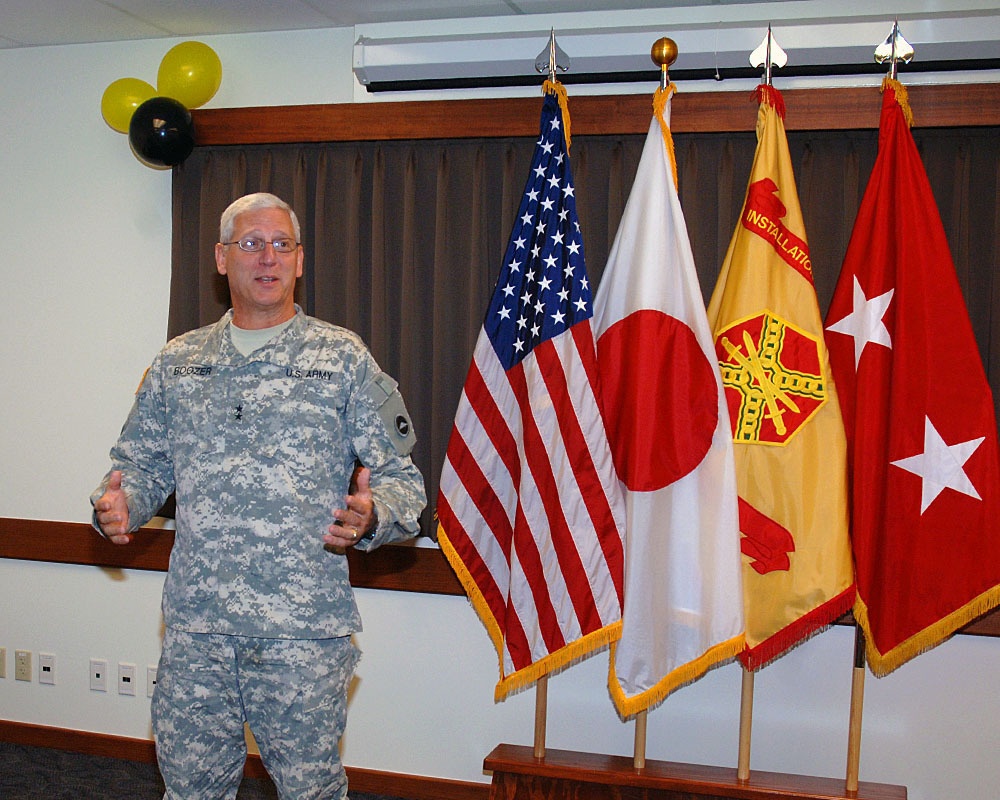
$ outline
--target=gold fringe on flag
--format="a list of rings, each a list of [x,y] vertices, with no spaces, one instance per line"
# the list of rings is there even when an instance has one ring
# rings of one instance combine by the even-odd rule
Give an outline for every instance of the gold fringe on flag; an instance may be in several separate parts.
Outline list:
[[[542,90],[544,94],[553,94],[556,96],[562,112],[567,154],[569,154],[571,141],[571,123],[568,105],[568,96],[565,87],[559,82],[546,79],[543,84]]]
[[[899,81],[887,76],[883,80],[881,87],[883,94],[887,87],[893,90],[897,102],[900,106],[909,127],[913,126],[914,120],[911,108],[908,99],[908,93],[906,87]]]
[[[660,125],[668,156],[672,169],[675,190],[679,192],[679,184],[674,144],[671,131],[665,119],[666,104],[670,98],[676,91],[676,85],[671,83],[665,88],[661,87],[656,90],[653,100],[654,113]]]
[[[486,628],[488,635],[500,657],[499,670],[503,675],[503,658],[504,636],[499,624],[490,611],[489,607],[478,586],[445,532],[443,527],[439,522],[437,540],[440,548],[455,572],[470,602]]]
[[[508,675],[504,675],[504,635],[499,623],[494,617],[478,586],[440,524],[438,530],[438,544],[459,579],[473,607],[483,623],[498,655],[500,679],[495,688],[494,697],[495,703],[504,700],[507,696],[536,682],[539,678],[570,666],[621,638],[622,624],[620,620],[591,632],[532,664]]]
[[[615,643],[621,638],[622,623],[620,620],[592,632],[574,641],[566,646],[522,669],[502,678],[495,687],[494,698],[496,702],[502,701],[509,695],[535,683],[540,678],[567,668],[592,655],[602,648]]]
[[[908,661],[940,644],[961,628],[1000,605],[1000,585],[984,592],[950,614],[940,619],[884,653],[880,653],[873,640],[866,605],[858,596],[853,611],[857,622],[865,632],[866,654],[869,668],[876,677],[884,677]]]
[[[609,685],[613,701],[621,717],[626,719],[657,705],[675,690],[691,683],[700,678],[710,670],[736,658],[746,645],[744,633],[717,644],[709,649],[698,658],[675,669],[659,681],[655,686],[631,697],[626,696],[620,685],[614,666],[617,642],[612,642],[609,671]]]

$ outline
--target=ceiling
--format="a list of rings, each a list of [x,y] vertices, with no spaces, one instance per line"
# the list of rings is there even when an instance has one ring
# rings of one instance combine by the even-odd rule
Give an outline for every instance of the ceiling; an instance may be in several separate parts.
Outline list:
[[[573,58],[573,72],[601,74],[649,69],[649,36],[669,19],[671,35],[684,35],[683,59],[676,68],[719,77],[720,68],[747,69],[747,57],[772,22],[780,32],[782,46],[795,51],[795,62],[804,70],[827,70],[827,74],[843,74],[825,65],[874,65],[873,48],[889,33],[894,16],[917,51],[920,70],[977,70],[976,81],[1000,79],[1000,0],[878,0],[826,0],[817,3],[788,0],[71,0],[0,0],[0,49],[284,31],[359,27],[361,34],[354,58],[359,81],[370,88],[382,81],[391,86],[401,72],[412,78],[462,78],[516,74],[537,55],[537,30],[527,44],[525,26],[548,28],[549,20],[533,19],[546,15],[577,13],[589,22],[563,32],[559,42]],[[477,31],[456,35],[454,20],[466,20]],[[612,17],[622,23],[608,28],[606,15],[585,12],[620,12]],[[422,36],[414,36],[405,23],[421,23]],[[427,22],[442,20],[440,33]]]
[[[702,6],[735,4],[742,0],[202,0],[72,0],[1,0],[0,5],[0,49],[144,39],[345,27],[375,23],[482,17],[500,17],[571,12],[663,8],[673,6]]]

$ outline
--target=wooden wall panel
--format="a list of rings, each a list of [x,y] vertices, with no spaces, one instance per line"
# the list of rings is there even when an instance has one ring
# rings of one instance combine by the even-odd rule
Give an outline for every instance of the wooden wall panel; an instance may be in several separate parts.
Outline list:
[[[304,142],[523,136],[533,137],[537,132],[539,101],[534,98],[486,99],[286,106],[218,109],[197,109],[192,112],[198,146]],[[789,90],[783,93],[787,107],[786,126],[787,130],[835,130],[877,128],[881,104],[879,87]],[[908,89],[916,127],[1000,126],[1000,84],[914,86]],[[681,89],[672,100],[671,126],[674,133],[738,131],[754,130],[757,106],[749,92],[686,92]],[[571,96],[572,134],[645,134],[652,118],[651,95]]]

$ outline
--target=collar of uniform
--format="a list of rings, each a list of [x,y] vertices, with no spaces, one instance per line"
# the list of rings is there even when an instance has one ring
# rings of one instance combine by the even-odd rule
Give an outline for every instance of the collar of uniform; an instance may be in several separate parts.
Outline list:
[[[256,362],[270,363],[283,367],[295,366],[297,357],[302,347],[302,337],[307,325],[306,316],[301,307],[295,304],[295,316],[289,326],[268,343],[247,356],[240,353],[233,344],[229,332],[234,312],[231,308],[215,325],[206,343],[208,352],[215,355],[211,360],[220,364],[241,365]]]

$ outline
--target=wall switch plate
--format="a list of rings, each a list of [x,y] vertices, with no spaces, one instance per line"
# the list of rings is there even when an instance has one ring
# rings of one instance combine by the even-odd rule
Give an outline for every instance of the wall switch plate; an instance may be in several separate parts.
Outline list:
[[[0,679],[6,679],[6,647],[0,647]]]
[[[120,695],[126,695],[135,696],[136,692],[135,684],[136,680],[136,668],[135,664],[119,662],[118,667],[118,691]]]
[[[90,658],[90,674],[89,683],[91,691],[97,691],[106,692],[108,689],[108,661],[104,659]]]
[[[152,665],[148,665],[146,675],[146,691],[147,697],[152,697],[155,690],[157,678],[157,666]]]
[[[40,652],[38,656],[39,670],[38,680],[40,684],[45,684],[54,685],[56,682],[56,658],[54,654]]]
[[[31,651],[21,650],[15,650],[15,679],[23,681],[32,681],[32,655]]]

